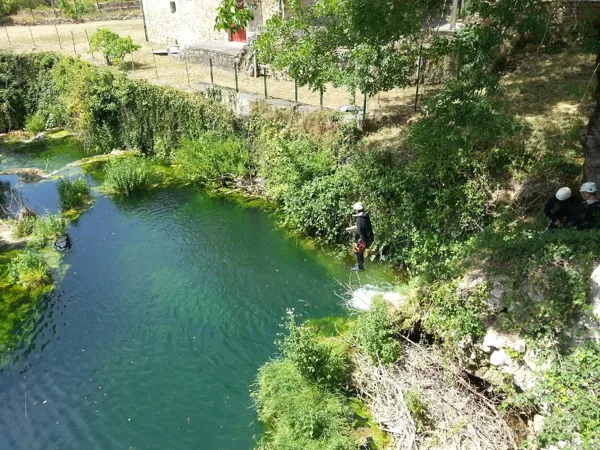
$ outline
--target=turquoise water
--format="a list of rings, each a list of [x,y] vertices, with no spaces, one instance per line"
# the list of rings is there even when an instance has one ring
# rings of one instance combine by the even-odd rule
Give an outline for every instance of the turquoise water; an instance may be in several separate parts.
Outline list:
[[[353,261],[337,261],[304,249],[275,229],[272,220],[260,210],[244,208],[226,200],[209,198],[195,189],[162,189],[135,199],[114,199],[99,195],[92,207],[69,230],[73,245],[64,258],[65,273],[46,303],[27,344],[15,356],[14,361],[0,372],[0,449],[135,449],[156,448],[179,449],[250,449],[262,430],[251,407],[250,388],[258,368],[273,354],[280,321],[287,308],[294,308],[306,318],[345,313],[342,282],[359,282],[348,273]],[[37,209],[57,209],[53,182],[28,185],[26,198]],[[363,274],[360,283],[374,282],[375,272]]]
[[[6,142],[0,139],[0,169],[29,168],[36,168],[45,170],[49,172],[60,169],[67,164],[80,159],[86,156],[80,143],[75,137],[71,136],[64,132],[61,131],[57,132],[48,132],[48,136],[40,140],[34,141],[30,143],[18,142]]]

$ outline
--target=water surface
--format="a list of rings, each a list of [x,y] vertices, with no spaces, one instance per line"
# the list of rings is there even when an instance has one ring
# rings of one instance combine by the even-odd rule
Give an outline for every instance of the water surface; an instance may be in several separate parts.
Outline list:
[[[69,230],[74,245],[64,258],[65,274],[50,297],[30,339],[31,341],[0,374],[0,449],[133,449],[156,448],[183,449],[249,449],[262,430],[251,408],[249,389],[258,369],[275,351],[273,342],[287,308],[295,308],[307,318],[345,313],[342,301],[336,294],[344,290],[335,279],[348,282],[350,262],[337,262],[308,251],[276,230],[268,216],[258,210],[244,208],[222,199],[211,199],[194,189],[161,189],[142,198],[122,200],[99,196],[94,205]],[[50,194],[52,183],[41,183],[31,187],[26,196],[39,208],[56,209]],[[373,281],[367,272],[362,281]]]

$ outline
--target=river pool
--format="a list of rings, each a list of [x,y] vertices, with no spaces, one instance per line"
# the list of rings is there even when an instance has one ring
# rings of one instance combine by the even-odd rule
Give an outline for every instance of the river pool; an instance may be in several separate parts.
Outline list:
[[[264,212],[222,199],[212,198],[194,188],[166,188],[132,199],[116,199],[97,193],[93,207],[68,229],[73,244],[62,260],[62,274],[25,344],[0,373],[0,449],[250,449],[263,431],[251,407],[250,387],[260,366],[275,352],[274,341],[287,308],[294,308],[306,318],[345,314],[343,283],[365,284],[382,276],[374,270],[363,273],[360,280],[349,272],[353,260],[337,261],[303,247],[277,230],[272,219]],[[57,209],[54,181],[25,185],[24,197],[39,212]]]

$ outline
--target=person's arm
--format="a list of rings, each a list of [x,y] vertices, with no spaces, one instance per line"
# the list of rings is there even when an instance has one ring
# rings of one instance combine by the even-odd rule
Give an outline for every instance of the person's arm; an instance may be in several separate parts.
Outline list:
[[[573,214],[568,220],[567,227],[570,228],[574,228],[584,220],[586,215],[586,209],[585,204],[580,204],[582,205],[578,206]]]
[[[550,197],[547,201],[545,205],[544,211],[546,216],[547,217],[552,220],[554,220],[555,219],[554,215],[552,211],[554,204],[554,197]]]

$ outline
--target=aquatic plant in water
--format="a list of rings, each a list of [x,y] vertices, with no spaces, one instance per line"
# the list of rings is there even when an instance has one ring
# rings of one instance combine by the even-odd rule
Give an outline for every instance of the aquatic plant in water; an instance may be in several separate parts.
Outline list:
[[[37,218],[35,222],[32,238],[32,242],[36,245],[42,247],[49,244],[59,236],[65,233],[68,224],[67,219],[59,214],[52,214],[48,213],[43,216]]]
[[[57,188],[61,209],[66,210],[84,205],[86,200],[89,196],[90,190],[87,181],[81,177],[73,179],[61,178],[57,184]]]
[[[149,160],[142,158],[135,158],[125,158],[111,161],[106,168],[104,184],[109,190],[119,195],[124,195],[128,196],[145,189],[151,185],[156,181],[158,176],[155,172],[153,165]]]
[[[49,283],[51,279],[50,267],[40,252],[27,251],[27,252],[20,253],[11,260],[9,266],[9,276],[11,281],[22,285],[26,287],[37,287]]]

